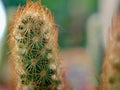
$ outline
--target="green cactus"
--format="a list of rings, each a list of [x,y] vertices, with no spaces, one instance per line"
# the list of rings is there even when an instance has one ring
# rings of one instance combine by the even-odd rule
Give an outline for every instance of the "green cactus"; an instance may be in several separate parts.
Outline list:
[[[56,27],[56,25],[50,11],[45,7],[41,5],[39,1],[36,2],[28,1],[25,7],[19,7],[15,15],[11,24],[10,23],[9,35],[9,45],[11,54],[10,55],[11,64],[13,84],[15,84],[12,86],[16,89],[14,90],[59,90],[57,89],[63,90],[63,88],[62,79],[60,75],[59,62],[59,51],[57,39],[58,39],[58,31]]]

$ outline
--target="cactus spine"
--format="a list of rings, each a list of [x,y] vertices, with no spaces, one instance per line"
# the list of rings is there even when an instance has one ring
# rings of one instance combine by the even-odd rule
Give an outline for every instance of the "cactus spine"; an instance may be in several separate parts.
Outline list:
[[[27,3],[25,7],[19,7],[16,13],[10,26],[9,33],[10,31],[9,44],[11,52],[10,57],[10,58],[12,70],[12,77],[15,89],[16,90],[62,90],[63,85],[62,84],[62,80],[60,75],[59,62],[59,51],[57,39],[58,39],[58,31],[54,22],[54,20],[52,16],[50,11],[45,7],[41,5],[39,1],[34,2],[30,1],[27,1]]]
[[[118,14],[117,14],[113,17],[112,26],[113,27],[111,27],[109,32],[107,44],[108,44],[106,48],[105,56],[105,60],[103,64],[103,69],[101,77],[100,90],[120,90],[120,20],[119,22],[120,18],[120,15]]]

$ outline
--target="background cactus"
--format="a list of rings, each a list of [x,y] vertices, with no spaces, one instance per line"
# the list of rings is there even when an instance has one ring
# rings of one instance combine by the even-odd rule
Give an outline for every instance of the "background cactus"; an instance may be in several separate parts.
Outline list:
[[[112,27],[110,28],[108,37],[106,50],[105,52],[105,56],[104,60],[105,60],[103,64],[103,69],[101,77],[100,90],[120,90],[120,23],[119,19],[120,21],[120,16],[118,12],[114,17],[112,23]]]
[[[59,72],[60,72],[59,65],[59,51],[57,39],[58,39],[58,31],[55,23],[50,11],[45,7],[40,4],[38,0],[37,2],[28,1],[25,7],[19,7],[16,13],[10,26],[9,32],[10,32],[9,38],[10,56],[11,65],[12,71],[13,87],[15,87],[15,90],[59,90],[57,89],[63,90],[62,85],[62,79]]]

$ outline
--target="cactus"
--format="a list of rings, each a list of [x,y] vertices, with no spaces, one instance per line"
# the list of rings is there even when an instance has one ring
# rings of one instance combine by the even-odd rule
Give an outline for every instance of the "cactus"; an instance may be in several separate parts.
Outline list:
[[[25,7],[19,7],[10,25],[9,32],[9,38],[10,56],[11,68],[12,74],[11,72],[12,78],[13,88],[16,90],[63,90],[63,87],[62,78],[60,74],[59,57],[58,37],[58,30],[55,23],[51,13],[48,9],[49,8],[44,7],[39,1],[33,2],[29,0],[26,5]]]
[[[120,21],[120,17],[119,13],[117,14],[113,17],[112,26],[109,31],[109,33],[107,43],[105,54],[105,56],[104,60],[102,73],[100,83],[100,90],[120,90],[120,23],[119,19]]]

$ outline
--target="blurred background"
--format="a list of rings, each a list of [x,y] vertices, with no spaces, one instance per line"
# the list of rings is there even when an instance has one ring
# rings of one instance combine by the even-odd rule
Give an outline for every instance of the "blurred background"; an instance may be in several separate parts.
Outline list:
[[[99,84],[99,80],[102,64],[104,52],[104,49],[106,45],[106,39],[108,28],[110,25],[112,16],[113,16],[117,9],[119,5],[119,0],[42,0],[42,4],[48,7],[51,11],[55,18],[55,22],[57,23],[59,30],[59,45],[61,50],[61,54],[63,59],[62,64],[63,68],[65,71],[65,77],[68,83],[73,89],[74,90],[97,90],[98,84]],[[9,50],[7,41],[8,37],[8,27],[9,23],[13,16],[16,10],[18,5],[22,5],[24,6],[26,2],[26,0],[0,0],[0,90],[8,90],[9,84]]]

